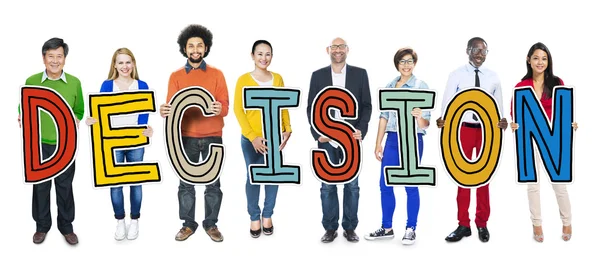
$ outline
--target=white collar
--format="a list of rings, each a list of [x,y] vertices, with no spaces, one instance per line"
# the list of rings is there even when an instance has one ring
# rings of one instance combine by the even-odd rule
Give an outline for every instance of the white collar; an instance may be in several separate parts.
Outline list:
[[[43,74],[41,82],[43,82],[47,79],[52,80],[54,80],[50,78],[49,77],[46,72],[46,69],[45,71],[44,69]],[[60,79],[64,81],[66,84],[67,82],[67,81],[64,70],[63,70],[59,79]],[[58,79],[54,79],[56,80],[58,80]]]

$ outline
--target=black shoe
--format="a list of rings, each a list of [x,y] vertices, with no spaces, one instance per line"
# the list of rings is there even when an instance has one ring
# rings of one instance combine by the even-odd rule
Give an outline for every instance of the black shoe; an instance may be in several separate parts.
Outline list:
[[[393,239],[394,237],[394,233],[392,228],[389,232],[386,232],[384,228],[380,228],[373,232],[364,236],[364,237],[366,240],[370,240],[387,239]]]
[[[272,235],[273,233],[273,231],[274,227],[272,226],[268,228],[264,227],[263,226],[263,231],[265,235]]]
[[[458,228],[446,237],[445,240],[449,242],[455,242],[460,241],[463,237],[467,237],[471,236],[471,229],[472,228],[459,225]]]
[[[346,241],[353,242],[357,242],[359,241],[359,237],[357,235],[354,231],[355,230],[345,230],[343,234],[343,236],[348,240]]]
[[[261,234],[261,229],[255,230],[250,229],[250,233],[253,238],[258,238]]]
[[[335,230],[327,230],[325,234],[323,236],[322,235],[321,242],[325,243],[329,243],[333,241],[337,236],[337,231]]]
[[[490,238],[489,232],[487,228],[488,227],[478,227],[479,238],[481,242],[485,242],[484,243],[489,241],[489,236]]]

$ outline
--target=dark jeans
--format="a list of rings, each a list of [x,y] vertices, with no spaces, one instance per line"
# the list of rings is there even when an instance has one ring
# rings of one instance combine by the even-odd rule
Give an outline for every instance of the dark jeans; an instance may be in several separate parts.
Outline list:
[[[75,161],[65,171],[53,179],[56,189],[56,201],[58,210],[57,225],[60,232],[64,235],[72,233],[73,229],[72,223],[75,217],[75,209],[72,186],[72,182],[74,177],[75,167]],[[32,216],[36,223],[36,231],[46,233],[50,230],[52,223],[50,208],[50,201],[52,181],[45,181],[45,182],[33,185]],[[55,151],[56,145],[42,143],[41,153],[43,159],[49,158]]]
[[[337,185],[333,184],[328,184],[322,183],[321,192],[322,211],[323,213],[322,224],[325,230],[337,230],[339,226],[339,202],[338,198]],[[358,224],[358,213],[359,195],[358,176],[354,180],[348,183],[344,184],[343,207],[343,211],[342,226],[344,230],[354,230]],[[318,143],[318,148],[326,150],[333,164],[337,164],[341,162],[343,155],[341,148],[334,148],[330,143]]]
[[[181,180],[178,191],[179,209],[179,218],[184,221],[183,226],[188,227],[195,231],[199,225],[195,220],[195,214],[196,196],[195,185],[189,184]],[[211,227],[216,226],[223,196],[220,186],[220,180],[218,179],[211,184],[206,185],[204,194],[205,208],[205,218],[202,224],[204,229],[207,230]],[[200,154],[204,160],[209,155],[210,145],[212,143],[222,144],[222,137],[206,137],[202,138],[182,137],[183,145],[184,150],[190,162],[200,162]]]

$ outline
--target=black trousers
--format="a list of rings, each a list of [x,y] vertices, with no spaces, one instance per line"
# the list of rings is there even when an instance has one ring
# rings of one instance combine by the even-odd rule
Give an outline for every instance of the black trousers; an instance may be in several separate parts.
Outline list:
[[[60,232],[64,235],[72,233],[73,229],[72,223],[75,216],[75,209],[72,186],[72,182],[74,177],[75,167],[74,163],[61,174],[53,179],[33,186],[32,215],[36,223],[36,231],[46,233],[50,230],[52,223],[50,208],[50,200],[52,185],[52,181],[54,181],[56,190],[56,201],[58,209],[57,225]],[[55,151],[57,145],[46,144],[42,143],[42,155],[43,159],[49,158]]]

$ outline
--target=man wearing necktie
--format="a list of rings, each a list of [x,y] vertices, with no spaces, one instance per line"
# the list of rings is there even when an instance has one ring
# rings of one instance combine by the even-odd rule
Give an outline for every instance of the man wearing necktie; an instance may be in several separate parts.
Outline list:
[[[458,68],[450,74],[447,83],[444,94],[442,106],[442,113],[444,113],[448,104],[455,94],[464,89],[475,86],[486,91],[494,97],[498,104],[500,114],[502,118],[498,124],[501,129],[505,129],[509,125],[503,116],[503,104],[500,80],[497,74],[492,70],[482,67],[488,53],[487,44],[482,38],[474,37],[468,41],[466,52],[469,57],[469,63]],[[460,141],[463,152],[469,160],[474,155],[479,156],[482,144],[482,126],[476,113],[472,111],[468,111],[462,116],[460,131]],[[458,187],[457,202],[459,227],[446,237],[446,241],[455,242],[471,235],[469,212],[471,194],[470,189]],[[482,242],[487,242],[490,236],[487,227],[487,223],[490,213],[489,190],[489,183],[476,189],[477,203],[475,223],[477,227],[479,238]],[[442,128],[445,122],[441,117],[437,121],[438,128]]]

